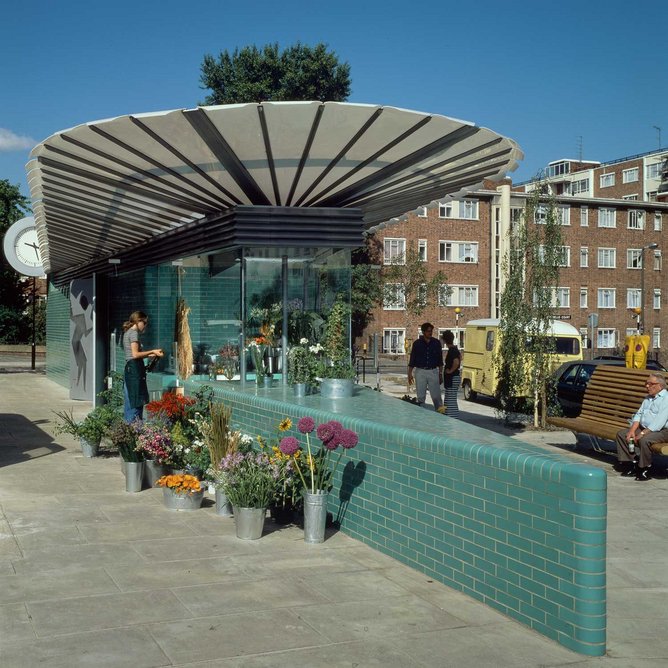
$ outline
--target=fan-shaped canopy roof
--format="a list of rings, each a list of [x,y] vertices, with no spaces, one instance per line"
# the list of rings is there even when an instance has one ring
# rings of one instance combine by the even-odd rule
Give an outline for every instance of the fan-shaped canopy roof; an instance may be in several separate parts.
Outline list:
[[[502,178],[524,156],[513,141],[471,123],[442,116],[373,105],[311,102],[264,102],[137,114],[88,123],[55,134],[34,148],[27,168],[41,250],[47,272],[56,272],[122,251],[148,239],[198,220],[202,222],[238,205],[359,208],[369,228],[439,199],[476,187],[485,179]]]

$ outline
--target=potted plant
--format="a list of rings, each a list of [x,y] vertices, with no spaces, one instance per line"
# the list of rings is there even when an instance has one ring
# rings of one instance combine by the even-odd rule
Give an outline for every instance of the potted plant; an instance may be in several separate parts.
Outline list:
[[[174,462],[173,447],[169,423],[163,416],[159,418],[153,418],[140,422],[135,422],[132,426],[136,438],[135,447],[145,461],[144,469],[145,481],[148,487],[153,487],[158,479],[165,475]]]
[[[223,458],[220,468],[223,473],[222,487],[233,507],[237,538],[249,540],[261,538],[267,509],[275,496],[277,483],[273,467],[266,453],[250,450],[246,452],[236,451]]]
[[[79,439],[83,455],[87,457],[95,457],[98,453],[100,442],[109,427],[109,417],[108,410],[103,406],[97,406],[81,420],[77,421],[74,417],[72,409],[65,411],[54,411],[56,418],[54,431],[57,435],[65,433]]]
[[[165,505],[169,510],[180,511],[192,511],[200,508],[203,498],[204,491],[198,478],[189,474],[172,474],[161,477],[156,483],[157,486],[163,487],[163,498]]]
[[[333,478],[344,452],[355,447],[358,442],[357,432],[344,428],[338,421],[331,421],[319,425],[316,430],[314,419],[310,417],[303,417],[298,422],[298,431],[306,436],[306,457],[297,456],[302,452],[300,443],[296,437],[288,436],[282,439],[279,446],[282,453],[294,457],[295,466],[304,486],[304,537],[306,543],[319,543],[324,541],[328,494],[331,489]],[[320,445],[312,448],[310,435],[315,430]],[[338,457],[332,466],[333,452],[341,447]]]
[[[295,396],[301,397],[305,395],[307,386],[314,383],[317,375],[317,356],[323,349],[320,344],[310,345],[308,339],[302,337],[299,344],[291,348],[288,354],[288,376],[289,382],[293,385]]]
[[[258,336],[251,341],[248,347],[255,371],[257,384],[267,386],[271,380],[271,375],[265,361],[266,356],[270,347],[270,341],[264,336]]]
[[[231,343],[226,343],[219,351],[216,361],[216,380],[221,380],[225,379],[229,381],[233,380],[239,372],[239,346]]]
[[[123,470],[125,474],[127,492],[139,492],[142,488],[144,468],[144,459],[142,451],[137,448],[137,436],[136,427],[122,420],[118,420],[112,428],[109,434],[111,442],[117,449],[124,465]]]
[[[323,338],[323,349],[324,357],[319,364],[318,372],[319,380],[322,397],[333,398],[351,397],[353,393],[353,380],[356,374],[348,344],[348,338],[350,315],[350,307],[339,294],[335,301],[326,320]]]

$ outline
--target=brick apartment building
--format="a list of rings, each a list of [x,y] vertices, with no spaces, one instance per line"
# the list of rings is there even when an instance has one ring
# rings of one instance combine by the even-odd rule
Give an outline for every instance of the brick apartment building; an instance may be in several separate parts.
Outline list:
[[[599,314],[593,344],[596,354],[619,352],[627,334],[636,333],[637,317],[629,309],[641,307],[641,292],[644,293],[644,331],[651,335],[651,355],[668,363],[668,356],[660,353],[668,341],[668,293],[662,259],[668,248],[668,237],[664,229],[668,224],[668,149],[605,163],[561,160],[549,164],[544,181],[555,196],[563,228],[565,259],[556,296],[558,317],[580,329],[585,346],[590,346],[589,314]],[[498,317],[499,298],[504,285],[499,262],[504,255],[511,221],[519,221],[534,182],[512,185],[508,181],[499,185],[488,184],[459,201],[445,202],[407,214],[402,222],[391,222],[375,236],[383,247],[385,264],[412,247],[423,257],[431,272],[444,271],[450,292],[444,289],[437,307],[427,308],[415,323],[408,321],[400,299],[376,309],[363,341],[371,350],[375,334],[381,353],[403,356],[406,342],[418,337],[420,321],[431,320],[439,331],[450,328],[457,333],[462,349],[467,348],[463,328],[471,319]],[[540,224],[540,209],[533,224]]]

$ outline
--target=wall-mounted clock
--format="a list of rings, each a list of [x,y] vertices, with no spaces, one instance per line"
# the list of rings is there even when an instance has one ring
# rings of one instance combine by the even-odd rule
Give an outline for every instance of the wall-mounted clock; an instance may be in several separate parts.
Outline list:
[[[4,254],[10,265],[19,273],[23,275],[35,277],[44,275],[42,261],[34,218],[30,216],[21,219],[9,227],[4,238]]]

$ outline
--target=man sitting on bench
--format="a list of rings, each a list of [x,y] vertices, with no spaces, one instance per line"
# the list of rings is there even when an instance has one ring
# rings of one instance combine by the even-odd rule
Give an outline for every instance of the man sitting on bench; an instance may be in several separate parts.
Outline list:
[[[619,431],[616,436],[618,462],[617,470],[621,471],[621,475],[627,477],[635,475],[636,480],[643,481],[648,480],[652,458],[651,443],[668,442],[668,392],[665,378],[660,374],[653,374],[648,377],[646,384],[648,395],[642,403],[639,409],[632,418],[630,427]],[[629,442],[632,438],[635,443],[635,453],[630,452]]]

